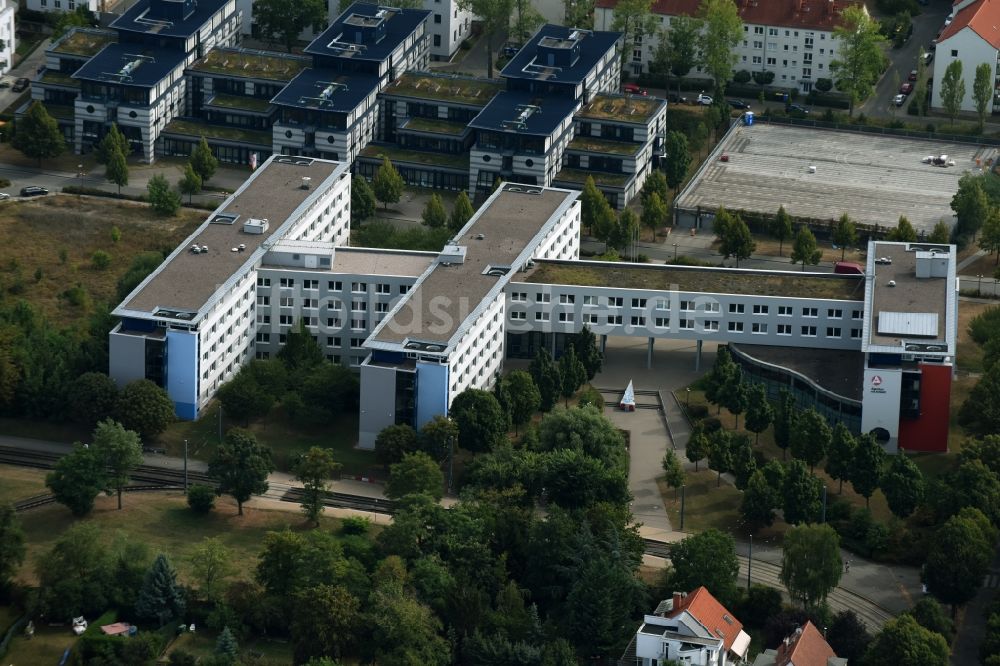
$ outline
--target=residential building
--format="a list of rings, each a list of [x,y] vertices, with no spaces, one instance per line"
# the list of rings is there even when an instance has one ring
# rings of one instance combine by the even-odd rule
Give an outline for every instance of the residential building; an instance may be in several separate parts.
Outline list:
[[[934,53],[931,107],[942,110],[941,85],[947,67],[956,60],[961,60],[963,76],[968,93],[962,98],[961,111],[976,112],[975,100],[970,90],[977,67],[984,63],[989,65],[994,89],[993,100],[989,107],[989,112],[995,112],[1000,106],[1000,94],[996,91],[1000,82],[1000,70],[997,65],[1000,54],[1000,0],[959,0],[953,3],[953,21],[944,28],[937,39]]]
[[[430,11],[432,15],[427,24],[427,31],[430,38],[430,52],[432,60],[450,60],[462,43],[471,35],[472,24],[476,19],[475,14],[459,7],[457,0],[424,0],[423,8]]]
[[[74,11],[79,7],[85,7],[92,12],[105,11],[105,7],[109,4],[106,0],[26,0],[24,5],[28,10],[47,12],[51,11],[58,12],[70,12]]]
[[[786,637],[776,649],[766,649],[753,661],[753,666],[847,666],[849,660],[837,656],[820,632],[812,622],[807,620],[804,626],[796,628],[792,635]]]
[[[8,0],[0,0],[0,75],[7,74],[14,65],[14,56],[16,48],[15,6]]]
[[[865,6],[858,0],[735,0],[744,26],[744,35],[735,49],[734,71],[774,72],[773,85],[809,93],[819,78],[833,79],[829,66],[837,55],[837,45],[833,33],[845,8],[852,5]],[[652,5],[652,13],[660,30],[669,30],[670,22],[675,16],[698,16],[701,0],[655,0]],[[636,43],[628,63],[632,76],[648,72],[658,44],[661,32],[650,35],[643,35]],[[614,8],[620,0],[596,0],[594,23],[596,29],[611,29],[614,23]],[[710,78],[700,65],[689,73],[690,78]]]
[[[665,661],[674,661],[693,666],[725,666],[744,663],[750,643],[750,637],[743,629],[743,625],[703,586],[689,593],[674,592],[671,599],[663,600],[652,614],[645,615],[643,621],[620,663],[641,666],[654,666]]]

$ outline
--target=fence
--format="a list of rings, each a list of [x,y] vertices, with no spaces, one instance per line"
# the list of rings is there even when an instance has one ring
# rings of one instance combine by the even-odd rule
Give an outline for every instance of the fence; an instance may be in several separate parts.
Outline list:
[[[856,124],[841,123],[804,118],[779,117],[768,114],[755,115],[755,122],[762,122],[845,131],[900,137],[952,142],[983,146],[1000,147],[1000,138],[992,138],[984,136],[973,136],[961,134],[954,134]]]
[[[991,298],[1000,298],[1000,281],[990,276],[958,276],[960,294],[964,296]]]
[[[0,658],[6,655],[8,649],[11,641],[27,624],[28,618],[27,613],[13,623],[9,628],[6,633],[0,641]]]

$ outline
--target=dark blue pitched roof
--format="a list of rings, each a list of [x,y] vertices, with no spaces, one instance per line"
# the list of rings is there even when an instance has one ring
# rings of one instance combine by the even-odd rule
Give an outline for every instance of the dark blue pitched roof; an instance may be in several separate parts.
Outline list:
[[[380,62],[385,59],[430,15],[430,11],[419,9],[393,9],[362,2],[356,2],[349,7],[320,35],[307,46],[304,52],[311,55],[369,60]],[[356,49],[344,48],[351,44],[356,45]]]
[[[134,32],[160,35],[170,37],[186,38],[197,33],[208,20],[226,4],[228,0],[139,0],[109,26],[113,29]]]
[[[622,35],[618,32],[579,30],[551,24],[546,24],[541,27],[529,41],[508,63],[501,72],[501,77],[564,83],[580,83]]]
[[[566,117],[573,114],[578,104],[572,97],[554,95],[542,96],[527,92],[515,91],[502,91],[495,96],[469,124],[470,127],[486,130],[515,132],[519,134],[549,136]],[[525,109],[530,106],[538,109]]]
[[[338,72],[324,69],[307,68],[290,81],[271,101],[273,104],[320,111],[349,112],[376,89],[380,80],[375,76],[355,74],[346,75]]]
[[[82,66],[73,74],[73,78],[148,88],[153,87],[176,67],[184,62],[185,54],[177,50],[162,48],[151,48],[144,45],[111,43]]]

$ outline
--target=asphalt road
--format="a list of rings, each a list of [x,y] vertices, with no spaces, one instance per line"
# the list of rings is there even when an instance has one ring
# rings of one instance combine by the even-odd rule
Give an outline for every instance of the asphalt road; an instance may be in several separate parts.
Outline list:
[[[50,40],[46,39],[27,57],[0,79],[12,85],[17,78],[22,77],[33,79],[37,74],[37,70],[45,63],[45,50],[50,44]],[[0,90],[0,110],[5,109],[16,100],[21,93],[15,93],[9,88]]]

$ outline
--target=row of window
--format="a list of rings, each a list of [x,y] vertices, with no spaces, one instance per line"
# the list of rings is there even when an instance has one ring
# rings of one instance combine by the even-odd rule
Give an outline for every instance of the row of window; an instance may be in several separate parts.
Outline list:
[[[325,340],[327,347],[339,348],[343,347],[343,341],[342,337],[336,336],[326,336]],[[363,347],[365,338],[359,337],[350,337],[349,344],[351,349],[359,349]],[[258,332],[256,338],[256,342],[267,344],[271,343],[271,334],[267,332]],[[279,333],[276,338],[278,343],[282,345],[286,342],[287,334],[283,333]]]
[[[318,309],[322,302],[317,299],[302,299],[298,305],[294,297],[279,297],[278,302],[279,307],[286,308],[293,308],[299,306],[303,309]],[[350,302],[350,311],[355,312],[368,312],[368,301],[355,300]],[[338,300],[331,300],[324,306],[331,311],[338,312],[342,310],[344,303]],[[390,302],[376,302],[373,309],[377,313],[388,313]],[[267,307],[271,305],[271,296],[258,296],[257,302],[260,306]],[[270,315],[261,315],[269,321]],[[281,315],[282,319],[292,315]],[[257,318],[263,323],[263,319]]]
[[[302,290],[318,290],[320,285],[320,279],[303,279],[301,283]],[[362,282],[350,282],[350,293],[368,293],[368,283]],[[387,283],[375,283],[375,293],[381,295],[391,294],[391,285]],[[297,283],[295,278],[279,278],[279,288],[295,288]],[[327,291],[344,291],[342,281],[328,280],[327,285]],[[258,277],[257,282],[258,287],[271,287],[271,278],[265,277]],[[410,290],[410,285],[399,285],[398,294],[405,294]]]

